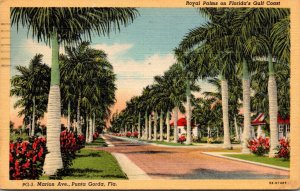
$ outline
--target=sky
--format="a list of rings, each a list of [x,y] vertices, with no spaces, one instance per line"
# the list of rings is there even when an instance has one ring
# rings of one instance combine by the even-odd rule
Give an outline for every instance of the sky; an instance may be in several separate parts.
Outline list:
[[[113,32],[108,36],[92,36],[91,46],[96,49],[104,50],[108,55],[108,59],[112,64],[117,77],[116,86],[117,86],[116,97],[117,101],[112,110],[113,112],[122,110],[125,106],[126,101],[133,96],[141,94],[143,87],[153,83],[153,77],[156,75],[162,75],[175,61],[173,50],[180,42],[189,30],[194,28],[206,22],[206,19],[202,17],[196,9],[192,8],[138,8],[140,16],[135,19],[133,23],[126,27],[122,27],[120,32]],[[18,65],[28,66],[31,58],[36,54],[39,53],[44,54],[43,61],[51,67],[51,49],[42,42],[38,43],[35,39],[32,38],[31,34],[27,35],[27,29],[19,28],[18,32],[16,27],[12,27],[11,34],[11,77],[17,74],[15,67]],[[21,125],[21,120],[17,118],[17,111],[12,107],[17,98],[11,98],[11,120],[15,122],[16,126]],[[211,90],[211,87],[203,81],[198,81],[202,91]]]

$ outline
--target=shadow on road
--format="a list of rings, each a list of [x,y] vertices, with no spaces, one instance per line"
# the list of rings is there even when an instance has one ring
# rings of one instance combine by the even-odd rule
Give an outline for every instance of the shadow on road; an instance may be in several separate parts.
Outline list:
[[[250,171],[218,171],[209,169],[205,169],[201,168],[199,169],[194,169],[192,173],[182,174],[161,173],[149,173],[150,176],[156,176],[155,180],[156,179],[158,178],[181,179],[286,179],[289,177],[284,175],[264,174],[260,174],[254,173]]]

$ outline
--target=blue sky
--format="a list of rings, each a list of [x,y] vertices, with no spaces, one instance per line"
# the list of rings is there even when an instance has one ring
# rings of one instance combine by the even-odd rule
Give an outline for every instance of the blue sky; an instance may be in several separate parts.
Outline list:
[[[173,50],[179,43],[184,36],[189,30],[206,22],[206,19],[201,16],[195,8],[142,8],[139,10],[140,16],[134,20],[134,22],[125,28],[121,27],[121,32],[111,33],[110,36],[94,36],[91,43],[93,48],[102,49],[108,53],[108,57],[110,61],[114,66],[114,70],[117,75],[117,103],[115,108],[121,109],[125,104],[125,100],[130,99],[133,95],[137,95],[141,93],[143,87],[153,82],[153,76],[163,74],[175,61],[173,54]],[[50,48],[43,43],[38,43],[29,35],[27,38],[27,29],[19,29],[18,33],[14,26],[11,31],[11,75],[15,75],[15,65],[27,65],[32,57],[37,53],[42,53],[46,64],[51,65],[51,53]],[[206,90],[207,84],[200,82],[201,88]]]

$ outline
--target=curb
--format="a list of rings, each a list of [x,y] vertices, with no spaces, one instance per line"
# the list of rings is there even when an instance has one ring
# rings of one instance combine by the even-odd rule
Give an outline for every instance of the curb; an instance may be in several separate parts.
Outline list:
[[[107,145],[107,147],[114,147],[114,145],[109,141],[101,134],[102,135],[100,135],[103,140],[104,140]]]
[[[152,143],[149,143],[142,140],[134,139],[132,139],[124,137],[120,137],[112,135],[106,134],[106,136],[112,137],[117,139],[122,140],[128,141],[132,143],[144,144],[148,144],[148,145]]]
[[[267,167],[275,169],[283,170],[287,171],[291,171],[290,170],[289,168],[281,167],[273,165],[267,164],[256,162],[240,159],[227,156],[222,155],[225,154],[242,154],[240,153],[221,152],[201,152],[204,154],[211,156],[233,160],[241,162],[248,163],[261,166]]]
[[[149,175],[134,163],[124,154],[120,153],[113,153],[111,154],[115,157],[124,173],[126,174],[129,180],[148,180],[152,179]]]

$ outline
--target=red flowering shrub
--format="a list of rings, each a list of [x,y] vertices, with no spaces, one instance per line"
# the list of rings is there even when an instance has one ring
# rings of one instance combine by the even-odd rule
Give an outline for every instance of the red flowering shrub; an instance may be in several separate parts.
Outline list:
[[[126,137],[131,137],[132,132],[131,134],[131,132],[127,132],[126,135]]]
[[[132,136],[137,138],[138,136],[138,132],[134,132],[133,134],[134,135]]]
[[[268,153],[270,149],[270,145],[268,136],[267,138],[258,137],[260,138],[256,139],[253,139],[248,142],[248,147],[252,153],[253,153],[259,156],[263,156],[263,155]]]
[[[61,147],[61,151],[63,162],[63,164],[64,168],[68,168],[72,163],[72,161],[75,157],[75,155],[76,151],[77,151],[84,147],[85,139],[84,135],[78,135],[73,133],[66,130],[65,130],[61,132],[60,137]]]
[[[10,153],[9,157],[10,167],[10,179],[14,180],[31,179],[38,179],[42,175],[45,156],[48,152],[46,146],[46,138],[42,137],[29,137],[29,141],[24,141],[20,138],[15,142],[10,141]],[[65,131],[61,132],[60,138],[61,146],[61,151],[64,167],[65,168],[69,167],[72,161],[75,157],[75,152],[79,150],[84,147],[85,139],[84,135],[77,135],[71,132]]]
[[[182,144],[184,144],[182,143],[186,141],[186,137],[183,135],[182,135],[178,138],[178,142]]]
[[[99,137],[99,133],[97,132],[96,131],[93,135],[93,138],[96,139]]]
[[[10,153],[9,157],[10,169],[10,179],[12,180],[33,179],[37,179],[42,175],[45,156],[47,152],[46,143],[46,139],[43,137],[38,138],[36,137],[31,137],[28,141],[24,141],[20,138],[15,142],[10,141]]]
[[[277,151],[276,156],[278,158],[283,158],[287,160],[289,160],[290,156],[290,149],[289,140],[285,138],[281,138],[279,141],[279,145],[280,144],[277,148],[278,153]]]

